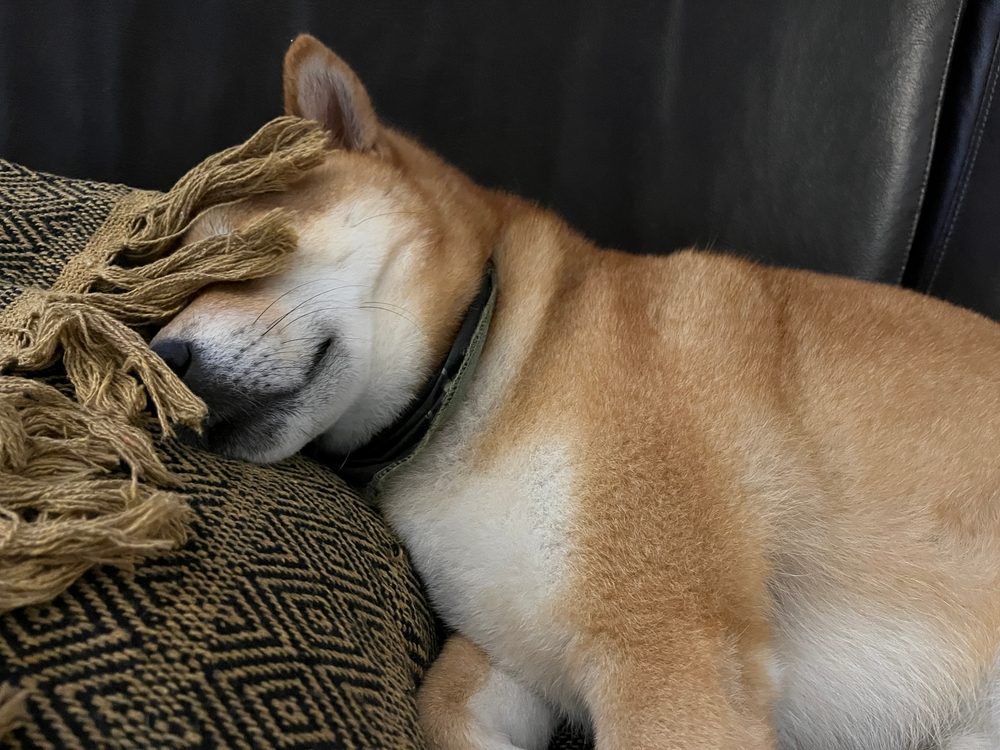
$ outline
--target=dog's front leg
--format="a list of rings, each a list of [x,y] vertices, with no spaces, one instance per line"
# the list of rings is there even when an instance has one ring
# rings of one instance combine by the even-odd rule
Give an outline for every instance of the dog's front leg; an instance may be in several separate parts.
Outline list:
[[[588,702],[598,750],[658,750],[662,748],[683,748],[687,750],[775,750],[776,740],[770,719],[769,701],[761,690],[754,690],[746,679],[746,670],[730,649],[710,638],[691,637],[667,659],[663,649],[645,651],[640,647],[632,647],[627,654],[605,659],[603,667],[593,669]]]
[[[555,712],[537,696],[523,687],[506,673],[492,666],[485,652],[462,635],[455,634],[450,637],[441,654],[428,671],[418,695],[420,723],[433,750],[510,750],[521,747],[525,750],[545,750],[556,726]]]

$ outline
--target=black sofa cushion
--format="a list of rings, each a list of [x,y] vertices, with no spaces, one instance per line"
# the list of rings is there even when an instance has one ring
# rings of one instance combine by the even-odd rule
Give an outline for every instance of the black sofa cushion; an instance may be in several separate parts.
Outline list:
[[[294,34],[308,30],[341,54],[362,78],[381,117],[412,133],[487,185],[510,189],[552,206],[597,242],[631,251],[663,253],[691,244],[708,245],[771,262],[898,284],[919,215],[962,0],[867,0],[719,2],[576,0],[417,4],[375,0],[136,3],[124,0],[92,6],[78,0],[5,4],[0,11],[0,155],[38,169],[162,189],[205,155],[244,138],[281,109],[281,57]]]
[[[1000,0],[970,0],[966,6],[952,61],[925,204],[903,283],[921,292],[930,293],[1000,320],[1000,131],[1000,102],[997,96],[1000,79]]]

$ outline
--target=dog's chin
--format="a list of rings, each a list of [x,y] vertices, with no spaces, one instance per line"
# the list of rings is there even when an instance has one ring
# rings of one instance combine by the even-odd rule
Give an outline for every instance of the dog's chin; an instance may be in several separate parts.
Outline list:
[[[273,463],[289,457],[297,452],[302,446],[283,439],[286,429],[278,420],[265,420],[250,424],[224,420],[213,422],[210,418],[203,426],[200,433],[185,427],[178,429],[178,437],[184,444],[228,458],[258,463]]]

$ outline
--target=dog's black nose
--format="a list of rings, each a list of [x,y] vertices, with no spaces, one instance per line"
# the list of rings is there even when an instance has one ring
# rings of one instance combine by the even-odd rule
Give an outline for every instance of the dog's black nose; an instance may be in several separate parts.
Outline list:
[[[154,352],[159,355],[174,372],[183,379],[192,360],[192,350],[189,342],[176,339],[164,339],[153,343],[151,347]]]

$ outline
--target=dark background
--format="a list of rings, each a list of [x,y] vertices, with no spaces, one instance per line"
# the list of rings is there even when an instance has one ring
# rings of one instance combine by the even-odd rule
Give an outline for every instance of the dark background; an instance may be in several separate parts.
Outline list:
[[[242,140],[281,110],[281,56],[296,33],[309,30],[346,59],[365,82],[382,119],[411,133],[486,185],[518,192],[555,208],[598,243],[635,252],[666,252],[688,245],[708,246],[767,262],[910,285],[999,316],[1000,117],[992,113],[1000,0],[534,0],[395,2],[384,0],[269,1],[5,0],[0,5],[0,157],[40,170],[161,190],[208,154]]]

